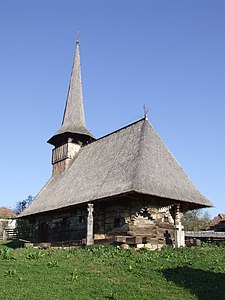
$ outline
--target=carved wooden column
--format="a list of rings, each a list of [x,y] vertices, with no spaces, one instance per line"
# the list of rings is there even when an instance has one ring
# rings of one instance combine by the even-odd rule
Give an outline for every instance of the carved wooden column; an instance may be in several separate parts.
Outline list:
[[[93,209],[94,211],[93,206],[93,204],[89,203],[88,204],[88,209],[87,207],[88,212],[87,223],[87,236],[86,243],[87,247],[88,245],[92,245],[94,244],[93,235]]]
[[[185,246],[185,240],[183,226],[181,222],[181,215],[182,215],[180,211],[180,204],[177,204],[175,207],[175,225],[174,229],[175,245],[176,248],[183,247]]]

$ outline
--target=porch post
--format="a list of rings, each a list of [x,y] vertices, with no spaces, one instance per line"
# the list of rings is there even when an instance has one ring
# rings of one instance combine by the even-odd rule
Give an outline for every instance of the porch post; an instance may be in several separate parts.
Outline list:
[[[177,248],[186,246],[185,245],[185,240],[183,226],[181,222],[181,215],[180,208],[180,204],[176,204],[178,205],[175,205],[175,224],[174,228],[175,246]]]
[[[86,243],[87,247],[88,245],[92,245],[94,244],[93,235],[93,209],[94,211],[93,207],[93,204],[89,203],[88,204],[87,212],[88,210],[87,224],[87,234]]]

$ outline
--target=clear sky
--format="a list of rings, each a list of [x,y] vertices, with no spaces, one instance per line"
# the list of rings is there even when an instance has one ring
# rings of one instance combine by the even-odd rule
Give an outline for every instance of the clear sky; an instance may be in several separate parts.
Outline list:
[[[0,0],[0,78],[1,170],[0,177],[1,183],[0,204],[14,208],[17,202],[31,195],[35,196],[51,175],[51,146],[45,142],[60,128],[68,88],[75,46],[76,30],[80,31],[82,77],[87,127],[98,138],[143,116],[143,104],[147,104],[149,111],[149,119],[161,137],[200,191],[215,203],[215,208],[207,210],[213,216],[221,212],[225,213],[225,10],[225,0],[135,0],[60,0]]]

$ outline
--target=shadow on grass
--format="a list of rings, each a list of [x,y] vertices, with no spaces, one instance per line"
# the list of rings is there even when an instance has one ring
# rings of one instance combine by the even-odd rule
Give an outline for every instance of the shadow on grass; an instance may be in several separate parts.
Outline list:
[[[6,241],[1,243],[0,246],[1,248],[1,246],[8,247],[14,249],[20,248],[23,247],[23,243],[21,241],[17,240],[9,240],[11,241]]]
[[[225,273],[216,273],[212,271],[206,271],[199,269],[195,269],[187,267],[178,267],[171,269],[166,269],[163,273],[167,280],[175,283],[175,284],[188,290],[193,294],[200,300],[217,299],[225,299]]]

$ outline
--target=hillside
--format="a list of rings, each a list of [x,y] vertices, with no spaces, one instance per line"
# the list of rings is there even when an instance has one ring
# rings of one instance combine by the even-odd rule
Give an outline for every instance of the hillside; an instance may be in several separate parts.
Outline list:
[[[13,249],[0,244],[0,299],[77,299],[81,300],[98,299],[125,300],[169,299],[225,299],[225,246],[207,246],[197,247],[175,250],[168,248],[161,251],[125,250],[108,247],[77,248],[68,250],[57,249],[41,250],[29,248],[25,249]]]

